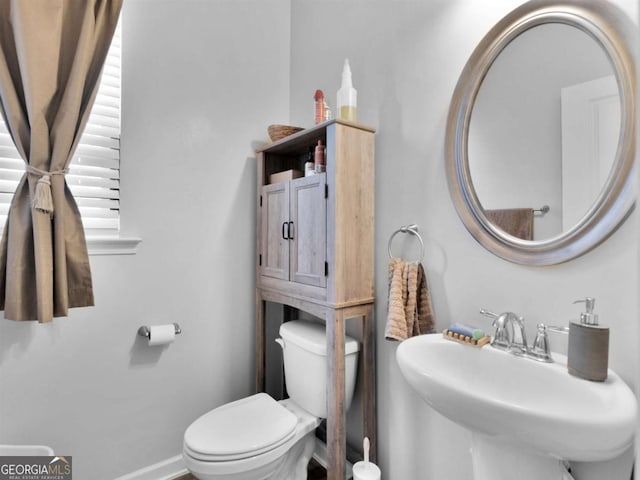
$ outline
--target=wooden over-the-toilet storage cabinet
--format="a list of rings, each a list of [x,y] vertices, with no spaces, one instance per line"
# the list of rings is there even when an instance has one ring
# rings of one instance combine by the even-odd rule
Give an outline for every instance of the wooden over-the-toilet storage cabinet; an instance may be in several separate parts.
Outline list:
[[[344,480],[345,474],[346,434],[344,400],[344,352],[345,320],[358,319],[361,349],[359,355],[358,388],[361,393],[363,433],[370,438],[372,461],[376,455],[374,322],[374,130],[358,124],[336,120],[331,120],[265,146],[257,151],[257,178],[256,389],[261,392],[265,386],[265,303],[269,301],[306,312],[326,321],[328,374],[327,471],[329,480]],[[320,140],[326,147],[326,172],[270,184],[270,175],[291,170],[303,171],[309,153]]]

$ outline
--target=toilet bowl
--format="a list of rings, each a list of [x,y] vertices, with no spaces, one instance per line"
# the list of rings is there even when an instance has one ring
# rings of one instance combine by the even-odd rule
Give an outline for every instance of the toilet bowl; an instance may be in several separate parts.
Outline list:
[[[186,468],[199,480],[297,480],[306,479],[307,466],[315,447],[315,431],[322,418],[326,418],[327,405],[326,394],[326,339],[324,325],[303,321],[285,322],[280,329],[281,339],[277,339],[283,349],[285,379],[290,398],[278,402],[263,392],[221,406],[202,415],[187,428],[184,436],[183,457]],[[349,408],[353,395],[357,366],[358,342],[347,337],[345,344],[345,408]]]
[[[222,406],[207,413],[194,422],[185,433],[183,456],[186,467],[200,480],[259,480],[273,478],[286,480],[300,478],[295,476],[286,476],[284,471],[295,471],[297,466],[290,463],[299,458],[304,464],[298,467],[305,473],[308,461],[312,455],[315,443],[313,433],[319,424],[320,419],[306,412],[289,400],[277,402],[267,394],[261,393]]]

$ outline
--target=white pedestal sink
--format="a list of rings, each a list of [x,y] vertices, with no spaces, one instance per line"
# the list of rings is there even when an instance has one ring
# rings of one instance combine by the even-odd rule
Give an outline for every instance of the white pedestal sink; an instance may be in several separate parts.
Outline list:
[[[472,431],[472,452],[475,480],[498,480],[514,478],[515,471],[519,480],[564,480],[562,461],[598,462],[612,459],[622,454],[632,445],[636,425],[637,405],[635,397],[627,385],[611,370],[605,382],[590,382],[569,375],[566,369],[566,357],[554,355],[556,363],[542,363],[516,356],[489,346],[478,348],[460,344],[443,338],[439,333],[410,338],[399,345],[396,355],[400,369],[408,383],[433,408],[453,421]],[[575,480],[591,480],[584,477]]]

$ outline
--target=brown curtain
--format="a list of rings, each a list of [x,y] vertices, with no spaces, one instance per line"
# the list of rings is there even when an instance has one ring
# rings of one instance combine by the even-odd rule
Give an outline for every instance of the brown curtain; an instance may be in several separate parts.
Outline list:
[[[0,245],[0,307],[6,319],[50,321],[55,317],[68,315],[68,308],[93,305],[93,290],[86,244],[79,211],[66,183],[64,174],[82,133],[95,98],[102,69],[119,16],[123,0],[0,0],[0,102],[4,117],[15,144],[26,164],[26,171],[16,190]]]

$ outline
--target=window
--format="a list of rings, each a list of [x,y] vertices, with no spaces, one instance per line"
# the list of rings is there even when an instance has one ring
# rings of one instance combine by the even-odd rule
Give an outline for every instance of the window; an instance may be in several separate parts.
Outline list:
[[[74,156],[69,166],[69,172],[66,176],[67,183],[74,196],[80,210],[85,231],[106,234],[118,232],[120,212],[119,197],[120,123],[121,71],[121,33],[119,24],[117,28],[104,66],[97,96],[82,137]],[[0,115],[0,233],[4,227],[11,200],[20,179],[24,173],[24,163],[15,147],[2,117]]]

